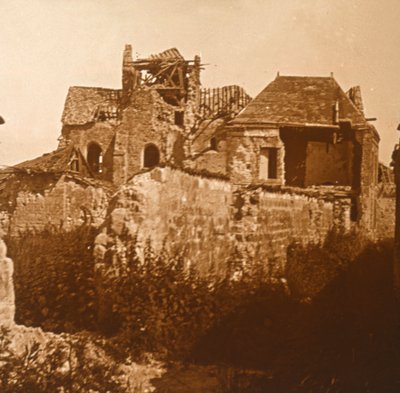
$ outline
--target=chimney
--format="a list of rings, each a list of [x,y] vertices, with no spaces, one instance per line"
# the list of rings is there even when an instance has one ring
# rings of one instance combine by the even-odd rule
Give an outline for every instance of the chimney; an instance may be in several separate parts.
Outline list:
[[[333,124],[339,124],[339,120],[340,116],[339,112],[340,110],[339,104],[339,100],[336,100],[335,103],[333,110]]]
[[[353,86],[355,87],[351,87],[347,93],[346,92],[347,95],[359,111],[363,114],[364,114],[364,109],[362,99],[360,86]]]
[[[123,102],[127,102],[133,90],[136,86],[138,82],[139,76],[137,71],[135,70],[132,57],[132,46],[128,43],[125,47],[123,54],[122,77],[122,88]]]

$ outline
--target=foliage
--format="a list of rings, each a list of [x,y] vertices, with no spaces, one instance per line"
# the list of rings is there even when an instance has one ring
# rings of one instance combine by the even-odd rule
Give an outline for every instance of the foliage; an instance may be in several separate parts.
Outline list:
[[[12,338],[9,331],[2,327],[0,342],[0,392],[5,393],[18,393],[23,392],[46,393],[54,392],[73,393],[84,393],[88,392],[97,393],[109,392],[118,393],[127,392],[126,380],[122,377],[122,373],[117,364],[104,356],[96,356],[91,348],[92,344],[85,337],[74,336],[59,338],[53,338],[42,344],[36,341],[31,345],[26,345],[23,353],[17,353],[12,347]]]
[[[343,233],[332,231],[328,233],[323,244],[311,244],[305,245],[293,243],[288,250],[288,259],[286,269],[286,275],[291,292],[295,297],[303,299],[315,297],[322,289],[349,266],[367,245],[367,241],[358,233],[353,232],[349,233]]]
[[[144,257],[141,261],[135,253],[135,245],[134,240],[127,249],[128,260],[125,271],[115,274],[114,266],[103,272],[103,290],[99,300],[100,305],[106,305],[103,313],[102,326],[107,328],[111,323],[114,333],[118,331],[118,338],[123,346],[139,352],[155,352],[175,358],[183,358],[188,355],[198,339],[241,304],[246,303],[246,295],[255,291],[262,285],[263,277],[260,273],[260,264],[255,263],[246,269],[241,256],[236,252],[228,262],[224,277],[214,274],[212,267],[207,275],[200,275],[194,266],[187,263],[184,250],[171,256],[164,249],[156,256],[149,241],[144,251]],[[119,322],[116,326],[115,321]]]
[[[96,304],[92,250],[95,235],[94,230],[89,227],[84,227],[68,232],[53,230],[48,230],[38,233],[27,233],[18,238],[10,238],[6,239],[10,255],[14,262],[14,281],[16,296],[16,321],[27,326],[40,326],[46,330],[70,332],[85,329],[94,329],[96,325]]]

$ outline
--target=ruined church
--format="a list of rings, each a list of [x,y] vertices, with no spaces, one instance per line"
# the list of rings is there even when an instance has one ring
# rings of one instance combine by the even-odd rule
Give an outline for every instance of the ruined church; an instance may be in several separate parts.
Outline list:
[[[319,241],[332,227],[343,230],[358,229],[372,238],[377,237],[378,132],[365,115],[359,87],[352,87],[345,93],[333,77],[303,77],[278,75],[253,99],[238,85],[204,89],[199,81],[203,66],[199,57],[187,61],[175,48],[145,58],[133,59],[131,46],[126,44],[122,62],[122,87],[118,89],[90,87],[70,87],[66,98],[58,147],[55,151],[0,172],[0,226],[13,237],[27,230],[41,230],[51,227],[68,230],[84,224],[93,225],[117,236],[124,230],[142,234],[142,238],[150,236],[160,243],[167,238],[174,244],[189,243],[197,255],[210,241],[216,246],[205,259],[216,259],[227,244],[248,248],[269,258],[283,255],[289,241]]]

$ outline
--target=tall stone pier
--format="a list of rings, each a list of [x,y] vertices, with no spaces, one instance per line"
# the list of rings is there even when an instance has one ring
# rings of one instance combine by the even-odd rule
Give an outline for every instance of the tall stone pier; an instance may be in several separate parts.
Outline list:
[[[13,283],[13,263],[11,259],[7,257],[7,248],[5,242],[0,237],[0,326],[10,327],[14,325],[15,307],[15,299]]]

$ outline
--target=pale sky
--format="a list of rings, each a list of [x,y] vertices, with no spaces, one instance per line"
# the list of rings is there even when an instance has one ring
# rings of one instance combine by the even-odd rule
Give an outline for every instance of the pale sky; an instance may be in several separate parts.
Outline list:
[[[367,116],[379,118],[375,124],[381,136],[380,155],[382,161],[389,162],[392,149],[398,138],[397,126],[400,122],[400,0],[128,0],[0,0],[0,114],[7,122],[0,127],[0,165],[11,165],[56,149],[61,127],[61,116],[68,87],[75,85],[120,88],[122,53],[125,43],[132,43],[134,53],[145,56],[176,46],[187,59],[200,53],[203,63],[208,64],[202,75],[202,86],[214,87],[238,83],[253,97],[275,78],[277,71],[282,75],[330,76],[330,71],[345,91],[353,85],[361,85]]]

